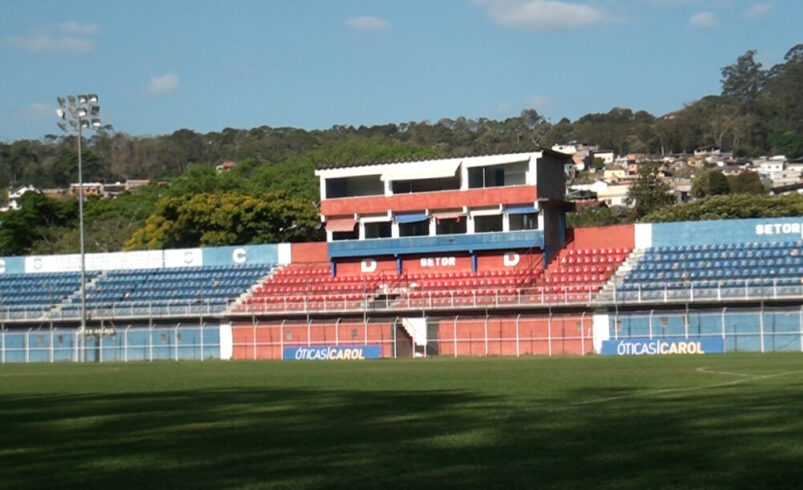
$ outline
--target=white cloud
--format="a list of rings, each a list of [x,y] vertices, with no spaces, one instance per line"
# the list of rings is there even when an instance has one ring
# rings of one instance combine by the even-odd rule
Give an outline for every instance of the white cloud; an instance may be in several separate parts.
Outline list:
[[[159,95],[168,93],[177,89],[179,85],[179,78],[178,74],[170,72],[160,76],[153,76],[151,77],[146,90],[150,93]]]
[[[475,0],[475,3],[485,6],[490,17],[500,25],[521,28],[539,30],[547,30],[576,28],[614,21],[618,20],[609,14],[593,6],[586,4],[571,3],[554,0]]]
[[[747,18],[752,20],[765,15],[769,13],[772,8],[772,4],[766,3],[757,3],[749,6],[747,10],[743,13],[743,17]]]
[[[708,11],[704,11],[696,14],[689,19],[688,23],[694,27],[705,28],[712,28],[718,26],[718,21],[716,15],[712,12]]]
[[[89,37],[99,32],[99,26],[95,24],[81,24],[71,21],[51,25],[42,26],[29,32],[27,36],[14,36],[3,39],[2,45],[37,53],[44,52],[86,53],[94,48],[94,43]]]
[[[509,102],[506,101],[500,102],[497,107],[497,112],[500,114],[508,114],[512,110],[512,106]]]
[[[366,16],[362,16],[360,17],[355,17],[347,19],[345,22],[347,26],[355,30],[364,31],[378,31],[387,29],[391,26],[389,22],[376,17]]]
[[[83,24],[73,21],[68,21],[57,24],[60,30],[65,33],[80,36],[87,36],[97,34],[100,30],[98,24]]]
[[[544,95],[534,95],[526,98],[527,107],[541,110],[550,106],[551,105],[551,101],[549,97]]]
[[[43,102],[35,102],[27,106],[12,109],[2,114],[3,119],[8,120],[12,120],[39,121],[48,119],[52,119],[55,125],[56,117],[55,111],[56,107]]]

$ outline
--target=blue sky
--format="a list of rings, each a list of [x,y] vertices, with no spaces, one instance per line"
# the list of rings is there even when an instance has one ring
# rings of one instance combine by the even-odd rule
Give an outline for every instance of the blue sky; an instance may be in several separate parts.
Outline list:
[[[356,126],[461,117],[503,119],[533,107],[553,122],[619,106],[660,115],[706,95],[720,92],[720,70],[749,49],[758,49],[758,59],[768,66],[780,62],[788,49],[802,41],[803,0],[415,0],[374,2],[350,0],[246,1],[28,1],[0,0],[0,141],[10,141],[58,132],[54,115],[57,95],[98,92],[104,121],[131,135],[167,134],[184,127],[201,132],[266,125],[321,129],[337,124]]]

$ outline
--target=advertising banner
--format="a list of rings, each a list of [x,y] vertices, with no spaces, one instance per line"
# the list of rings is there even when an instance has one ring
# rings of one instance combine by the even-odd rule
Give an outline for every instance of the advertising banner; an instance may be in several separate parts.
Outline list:
[[[381,345],[342,345],[338,346],[328,345],[316,346],[285,347],[283,351],[283,360],[354,360],[377,359],[381,358]]]
[[[691,337],[687,338],[636,338],[602,341],[601,355],[664,355],[687,354],[709,354],[724,353],[724,343],[721,337]]]

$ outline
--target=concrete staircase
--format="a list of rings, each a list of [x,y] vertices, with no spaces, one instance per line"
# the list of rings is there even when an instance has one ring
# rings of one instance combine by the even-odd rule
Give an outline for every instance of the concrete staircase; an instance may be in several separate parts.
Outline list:
[[[593,303],[598,304],[608,304],[614,302],[614,295],[617,286],[623,282],[626,275],[633,270],[636,264],[638,264],[644,255],[646,249],[634,249],[621,265],[617,268],[616,272],[612,275],[597,295]]]

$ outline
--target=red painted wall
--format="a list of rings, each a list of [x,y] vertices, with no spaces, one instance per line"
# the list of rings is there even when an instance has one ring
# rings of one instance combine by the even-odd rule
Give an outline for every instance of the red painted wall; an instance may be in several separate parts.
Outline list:
[[[594,227],[567,229],[567,246],[564,248],[575,249],[610,248],[622,247],[633,248],[635,244],[635,230],[633,225],[615,225],[617,226]]]
[[[512,186],[512,187],[478,189],[460,191],[444,191],[425,193],[403,194],[388,197],[380,196],[328,199],[321,202],[321,215],[330,216],[376,213],[385,213],[389,209],[395,212],[451,209],[460,208],[465,205],[475,207],[534,202],[537,198],[535,186]]]
[[[337,260],[337,275],[365,275],[369,276],[385,274],[396,274],[396,262],[394,258],[381,257],[377,258],[353,259]],[[362,261],[366,261],[366,267],[370,268],[372,260],[377,264],[374,271],[363,271],[361,265]]]
[[[511,250],[509,251],[477,252],[478,271],[509,270],[507,269],[518,270],[522,269],[524,270],[532,268],[542,264],[542,254],[540,253],[524,250]],[[514,252],[518,255],[518,263],[514,265],[505,265],[505,253]],[[514,255],[508,257],[509,262],[514,262]]]
[[[233,344],[233,359],[282,359],[282,347],[289,347],[311,345],[333,345],[366,344],[366,326],[361,322],[322,322],[314,321],[309,324],[303,323],[284,323],[278,322],[260,322],[255,326],[251,324],[232,324]],[[367,344],[382,344],[382,357],[393,357],[393,334],[390,323],[367,323]],[[256,357],[253,356],[256,349]]]
[[[326,242],[314,242],[310,243],[295,243],[291,244],[291,261],[294,263],[303,263],[326,262],[328,261],[328,250]]]
[[[592,323],[592,315],[571,315],[535,316],[523,316],[519,318],[517,335],[515,317],[490,317],[487,321],[487,341],[485,318],[448,319],[440,320],[438,334],[439,355],[453,356],[456,348],[457,356],[517,356],[517,337],[518,339],[518,355],[550,355],[550,345],[552,355],[580,355],[593,352]]]
[[[405,274],[413,273],[430,272],[471,271],[471,257],[466,253],[447,253],[438,254],[412,255],[403,257],[402,269]]]

